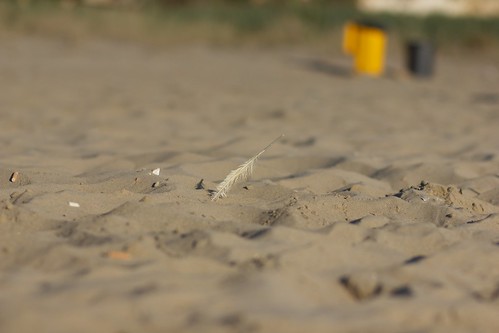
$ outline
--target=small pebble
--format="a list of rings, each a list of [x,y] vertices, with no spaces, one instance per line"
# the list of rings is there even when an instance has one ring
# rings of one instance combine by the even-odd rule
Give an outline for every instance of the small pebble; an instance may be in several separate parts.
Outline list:
[[[414,293],[411,287],[407,286],[401,286],[394,289],[390,291],[391,296],[396,297],[409,297],[413,296]]]
[[[407,265],[408,265],[417,263],[427,258],[423,255],[418,255],[413,257],[412,257],[408,259],[403,263]]]
[[[197,190],[201,190],[205,188],[203,183],[204,181],[204,179],[201,179],[196,185],[195,189]]]
[[[79,208],[80,206],[80,204],[79,203],[70,201],[69,203],[68,203],[70,207],[72,207]]]
[[[161,182],[154,182],[152,186],[154,188],[155,188],[159,187],[160,183]]]
[[[131,255],[127,252],[123,251],[110,251],[105,254],[108,258],[116,260],[129,260],[131,259]]]
[[[18,171],[14,171],[16,172],[13,172],[9,180],[10,180],[10,182],[14,183],[18,180],[19,176],[19,172]]]

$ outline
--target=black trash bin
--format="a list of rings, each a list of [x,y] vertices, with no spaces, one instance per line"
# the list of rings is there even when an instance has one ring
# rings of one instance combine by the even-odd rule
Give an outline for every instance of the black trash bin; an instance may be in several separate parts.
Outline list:
[[[407,56],[406,54],[407,68],[412,75],[420,77],[429,77],[433,75],[434,71],[434,66],[435,50],[434,46],[431,42],[427,41],[411,41],[407,43],[406,48]]]

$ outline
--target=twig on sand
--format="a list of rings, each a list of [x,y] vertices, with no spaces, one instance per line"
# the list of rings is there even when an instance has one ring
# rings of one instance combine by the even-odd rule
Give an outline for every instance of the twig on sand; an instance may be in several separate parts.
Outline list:
[[[226,197],[228,192],[235,183],[246,180],[252,175],[253,169],[256,162],[261,155],[277,141],[285,135],[281,135],[275,139],[262,150],[257,154],[244,163],[240,165],[237,169],[232,170],[226,177],[217,187],[216,193],[213,196],[212,201],[215,201],[220,198]]]

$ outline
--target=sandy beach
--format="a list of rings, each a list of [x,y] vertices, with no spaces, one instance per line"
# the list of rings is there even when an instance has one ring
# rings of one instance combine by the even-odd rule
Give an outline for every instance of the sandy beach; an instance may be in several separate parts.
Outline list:
[[[499,62],[478,57],[438,57],[436,76],[426,81],[405,75],[399,56],[391,54],[387,76],[376,79],[351,75],[349,58],[301,48],[235,48],[198,45],[157,48],[138,44],[93,39],[72,43],[40,37],[3,37],[0,54],[0,333],[159,332],[341,332],[418,333],[435,332],[499,332]],[[234,185],[227,197],[213,202],[210,195],[227,174],[282,134],[286,135],[261,156],[251,180]]]

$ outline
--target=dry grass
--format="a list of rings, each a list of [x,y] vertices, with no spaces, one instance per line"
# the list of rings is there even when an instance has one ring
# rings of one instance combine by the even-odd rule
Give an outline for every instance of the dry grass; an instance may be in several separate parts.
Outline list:
[[[191,6],[169,7],[119,8],[94,8],[80,7],[64,8],[53,5],[20,7],[8,2],[0,2],[0,34],[29,34],[55,37],[70,41],[77,41],[84,38],[97,37],[134,41],[158,46],[165,45],[193,43],[205,43],[219,45],[255,45],[259,46],[300,45],[323,48],[339,41],[343,24],[350,19],[360,18],[362,14],[354,10],[352,6],[330,5],[301,5],[291,4],[256,6],[245,4],[237,5],[200,3]],[[439,49],[487,51],[499,49],[499,20],[490,19],[458,18],[436,17],[420,18],[397,15],[375,15],[370,18],[383,23],[388,26],[394,39],[403,41],[409,38],[431,38],[439,45]]]
[[[236,169],[232,170],[221,183],[217,186],[217,190],[212,199],[214,201],[226,197],[233,185],[239,182],[247,180],[252,175],[254,168],[255,164],[259,157],[277,141],[283,137],[283,134],[275,139],[262,150],[257,154],[242,164]]]

